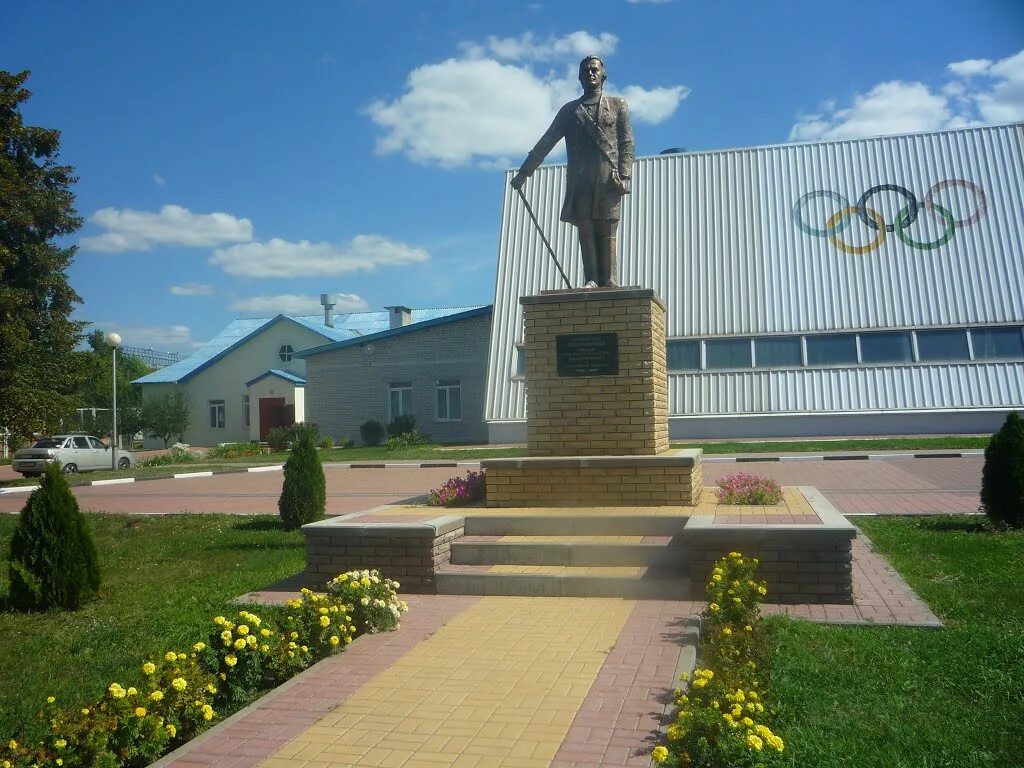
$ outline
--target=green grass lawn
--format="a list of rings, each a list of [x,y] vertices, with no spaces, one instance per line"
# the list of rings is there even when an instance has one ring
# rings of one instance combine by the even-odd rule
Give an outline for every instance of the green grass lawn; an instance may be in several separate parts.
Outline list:
[[[146,658],[173,648],[180,650],[207,637],[212,616],[238,612],[231,598],[302,571],[306,559],[301,532],[285,532],[275,516],[197,516],[139,517],[87,515],[103,568],[102,595],[76,612],[25,615],[5,610],[0,613],[0,739],[6,739],[30,719],[48,694],[63,702],[75,707],[100,697],[112,680],[127,685],[139,679],[138,667]],[[17,517],[0,517],[0,600],[5,606],[8,587],[6,555]]]
[[[774,689],[780,712],[779,730],[787,742],[786,760],[801,768],[844,766],[867,768],[1019,767],[1024,764],[1024,531],[994,533],[981,517],[859,518],[857,523],[947,626],[944,630],[821,626],[784,619],[769,620]]]

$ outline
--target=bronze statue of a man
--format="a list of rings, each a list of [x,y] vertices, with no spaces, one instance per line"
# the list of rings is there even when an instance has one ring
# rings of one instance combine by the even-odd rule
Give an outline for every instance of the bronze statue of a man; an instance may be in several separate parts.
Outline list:
[[[606,75],[603,61],[596,56],[587,56],[579,65],[579,79],[584,90],[582,97],[563,105],[550,126],[534,147],[510,183],[519,190],[561,138],[565,139],[568,163],[566,191],[560,219],[577,226],[584,271],[585,288],[617,286],[616,257],[616,232],[619,221],[622,195],[629,194],[634,156],[634,144],[627,104],[622,98],[604,96],[602,90]]]

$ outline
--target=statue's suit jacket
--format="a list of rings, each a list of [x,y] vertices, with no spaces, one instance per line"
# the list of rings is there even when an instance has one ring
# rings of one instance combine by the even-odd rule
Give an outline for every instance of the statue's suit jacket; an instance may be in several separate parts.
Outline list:
[[[627,104],[622,98],[601,95],[596,122],[591,120],[581,98],[567,103],[559,110],[551,125],[528,155],[519,172],[529,177],[561,138],[565,138],[568,162],[566,192],[560,217],[562,221],[575,224],[581,218],[619,220],[622,189],[614,182],[612,170],[624,183],[631,179],[635,148]]]

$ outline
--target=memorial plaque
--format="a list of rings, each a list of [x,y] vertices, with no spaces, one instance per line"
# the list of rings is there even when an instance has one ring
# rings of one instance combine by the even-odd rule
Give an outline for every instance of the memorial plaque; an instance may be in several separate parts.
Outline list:
[[[583,333],[560,335],[556,336],[557,368],[557,376],[564,377],[619,375],[617,333]]]

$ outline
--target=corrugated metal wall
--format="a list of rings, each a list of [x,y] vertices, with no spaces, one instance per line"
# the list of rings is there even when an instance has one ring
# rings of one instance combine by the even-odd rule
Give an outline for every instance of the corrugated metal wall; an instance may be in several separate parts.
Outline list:
[[[669,337],[702,337],[1024,321],[1024,126],[1015,125],[873,139],[646,157],[636,160],[632,195],[625,199],[619,233],[620,283],[654,288],[666,304]],[[670,412],[674,414],[830,411],[1019,405],[1024,401],[1020,364],[988,364],[764,372],[678,374],[670,376]],[[522,339],[522,316],[517,297],[564,286],[518,196],[508,189],[504,201],[488,384],[487,420],[525,419],[524,383],[513,378],[514,345]],[[525,193],[575,286],[582,283],[574,227],[557,222],[565,183],[563,166],[542,166],[527,183]],[[903,232],[871,230],[854,211],[844,217],[837,215],[877,185],[899,185],[922,204],[931,190],[935,208],[921,208]],[[881,190],[865,201],[891,228],[908,202],[901,192]],[[828,220],[835,215],[836,238],[825,235]],[[949,240],[933,248],[920,247],[943,239]]]

